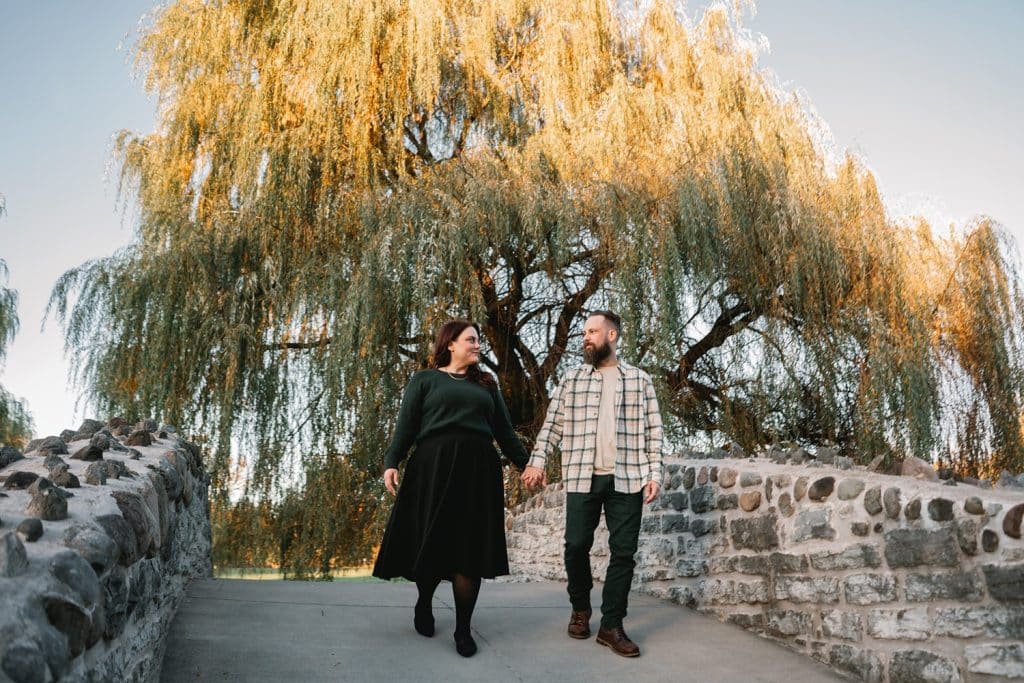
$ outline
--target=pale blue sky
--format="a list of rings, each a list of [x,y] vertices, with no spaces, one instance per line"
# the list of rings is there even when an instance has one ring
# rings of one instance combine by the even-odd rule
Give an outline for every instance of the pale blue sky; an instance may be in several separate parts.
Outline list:
[[[994,216],[1024,242],[1024,142],[1017,123],[1024,112],[1024,46],[1018,38],[1024,28],[1024,2],[1016,0],[964,2],[911,0],[764,0],[746,26],[766,36],[772,50],[760,59],[788,88],[802,90],[831,129],[839,149],[855,150],[876,173],[889,206],[900,213],[923,206],[931,219],[962,221],[980,212]],[[0,255],[10,267],[10,285],[20,291],[21,330],[0,373],[0,384],[28,401],[39,435],[76,427],[83,415],[68,380],[59,327],[52,322],[40,333],[43,311],[52,285],[62,272],[91,258],[106,256],[132,239],[131,219],[123,221],[115,200],[116,179],[108,175],[112,134],[123,128],[144,132],[153,128],[154,107],[132,76],[122,44],[131,45],[140,17],[154,5],[146,1],[0,0],[0,193],[6,197],[7,215],[0,220]]]

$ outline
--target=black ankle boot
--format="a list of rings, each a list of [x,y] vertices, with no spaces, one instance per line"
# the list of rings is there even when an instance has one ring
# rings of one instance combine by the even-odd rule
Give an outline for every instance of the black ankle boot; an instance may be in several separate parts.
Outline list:
[[[429,604],[425,607],[421,607],[418,602],[414,609],[414,627],[417,633],[426,637],[432,637],[435,632],[435,623],[431,608]]]
[[[477,645],[469,632],[463,633],[456,632],[454,637],[457,653],[464,657],[472,657],[477,651]]]

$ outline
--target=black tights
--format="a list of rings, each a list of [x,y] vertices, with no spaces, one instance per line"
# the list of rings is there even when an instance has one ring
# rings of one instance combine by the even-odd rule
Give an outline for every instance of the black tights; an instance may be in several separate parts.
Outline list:
[[[455,574],[450,577],[455,604],[456,618],[455,634],[470,635],[471,620],[481,585],[481,579],[477,577],[471,577],[460,574]],[[429,610],[435,590],[440,582],[441,578],[417,580],[418,597],[416,608],[419,612]]]

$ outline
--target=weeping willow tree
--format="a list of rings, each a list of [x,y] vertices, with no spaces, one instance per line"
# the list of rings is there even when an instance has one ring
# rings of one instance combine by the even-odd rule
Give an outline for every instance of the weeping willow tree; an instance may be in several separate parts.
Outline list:
[[[31,436],[33,425],[30,415],[25,405],[0,385],[0,445],[23,447]],[[17,314],[17,292],[5,286],[8,276],[8,270],[4,260],[0,258],[0,367],[5,359],[8,344],[12,342],[18,330],[19,320]],[[5,213],[5,199],[0,193],[0,218]]]
[[[1022,298],[1017,268],[999,225],[986,218],[948,234],[888,216],[871,173],[853,156],[834,163],[809,108],[761,69],[736,11],[715,6],[694,23],[668,1],[626,12],[608,2],[385,0],[267,0],[257,2],[178,0],[154,12],[136,51],[147,90],[159,98],[159,125],[148,135],[119,135],[123,197],[138,204],[138,238],[130,248],[65,273],[52,294],[80,380],[99,409],[164,416],[206,435],[221,503],[232,489],[261,500],[304,501],[294,537],[306,544],[299,564],[330,565],[337,541],[384,511],[377,475],[404,382],[427,361],[430,332],[450,315],[481,321],[487,358],[524,439],[531,440],[542,419],[550,387],[578,354],[580,316],[591,307],[615,306],[626,315],[625,354],[653,374],[676,439],[732,440],[749,447],[781,439],[835,444],[860,458],[946,455],[973,473],[1022,464]],[[309,494],[320,485],[350,490],[359,504],[343,513],[330,496]]]

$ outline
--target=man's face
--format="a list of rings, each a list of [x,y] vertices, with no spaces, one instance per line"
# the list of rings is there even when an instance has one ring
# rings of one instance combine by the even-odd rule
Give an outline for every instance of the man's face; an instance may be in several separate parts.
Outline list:
[[[611,355],[617,335],[614,327],[601,315],[589,316],[584,326],[583,347],[584,361],[592,365],[598,365]]]

